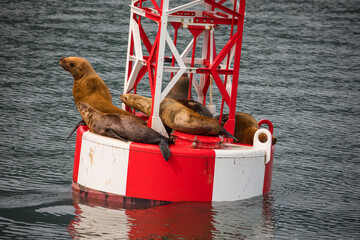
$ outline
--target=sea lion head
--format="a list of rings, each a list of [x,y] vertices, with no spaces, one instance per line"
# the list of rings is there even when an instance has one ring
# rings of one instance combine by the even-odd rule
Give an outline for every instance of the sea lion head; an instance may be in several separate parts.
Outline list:
[[[74,78],[74,80],[76,80],[80,79],[85,76],[95,72],[92,67],[88,61],[82,58],[78,57],[69,57],[65,58],[62,58],[60,59],[60,63],[61,67],[72,74]]]
[[[120,95],[120,100],[126,105],[142,112],[149,116],[151,113],[151,99],[138,95],[130,93],[126,93],[128,94],[124,94]]]

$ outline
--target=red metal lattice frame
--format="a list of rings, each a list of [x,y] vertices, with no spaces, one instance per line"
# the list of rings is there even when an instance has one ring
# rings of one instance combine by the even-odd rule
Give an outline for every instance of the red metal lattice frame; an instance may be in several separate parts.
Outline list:
[[[204,67],[196,68],[195,73],[200,74],[205,74],[205,83],[202,91],[205,97],[202,102],[205,103],[211,75],[222,97],[222,104],[220,114],[222,115],[225,102],[228,106],[229,110],[229,119],[224,127],[233,134],[235,122],[234,118],[235,116],[240,65],[242,39],[244,19],[245,7],[246,0],[239,0],[239,7],[237,7],[237,1],[233,2],[233,10],[225,6],[226,0],[222,0],[217,2],[213,0],[204,0],[203,2],[211,6],[211,11],[206,10],[201,12],[200,17],[197,15],[198,11],[176,11],[169,16],[189,16],[193,17],[193,23],[202,23],[218,25],[231,25],[231,32],[229,35],[229,39],[210,64],[210,48],[208,48],[208,53],[206,58],[203,62]],[[139,0],[134,5],[144,14],[140,14],[133,12],[132,17],[138,25],[141,41],[149,54],[142,57],[146,61],[138,73],[133,88],[127,90],[136,92],[136,87],[144,76],[148,74],[151,92],[152,97],[155,95],[156,78],[159,63],[158,61],[159,47],[161,24],[163,4],[165,0],[161,0],[160,6],[153,0],[151,0],[152,7],[143,7],[141,4],[147,0]],[[159,23],[158,32],[152,44],[141,23],[142,16]],[[188,24],[188,29],[192,34],[194,38],[193,49],[191,59],[191,67],[194,67],[196,43],[197,36],[205,29],[203,26],[197,26]],[[169,21],[175,30],[174,41],[175,47],[177,40],[177,32],[182,23]],[[233,47],[235,48],[233,68],[229,69],[229,58],[230,52]],[[226,89],[227,80],[229,75],[232,76],[232,86],[230,94]],[[131,34],[130,56],[134,54],[134,35]],[[131,59],[128,63],[128,79],[133,67]],[[226,69],[220,69],[219,66],[227,57]],[[171,60],[171,66],[174,66],[175,59],[173,55],[167,58]],[[193,79],[193,70],[190,74],[190,85]],[[213,42],[213,48],[216,53],[216,47],[214,39]],[[189,98],[191,94],[191,87],[188,94]],[[151,126],[151,116],[148,125]],[[154,96],[153,98],[153,108],[154,110]],[[223,75],[223,79],[219,76]],[[236,27],[236,32],[233,31]]]

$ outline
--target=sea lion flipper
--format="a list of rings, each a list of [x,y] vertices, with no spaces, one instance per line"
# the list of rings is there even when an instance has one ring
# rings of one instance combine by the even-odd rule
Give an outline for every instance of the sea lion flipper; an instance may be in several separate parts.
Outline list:
[[[83,119],[79,121],[74,127],[66,139],[65,142],[69,139],[78,127],[82,125],[86,125],[84,119]]]
[[[213,117],[213,114],[204,106],[200,103],[196,101],[192,100],[177,100],[176,98],[176,102],[177,101],[186,107],[189,108],[194,111],[198,113],[203,116],[212,117]]]
[[[222,129],[220,133],[224,135],[225,137],[233,139],[235,143],[239,142],[239,140],[235,137],[223,127],[222,128]]]
[[[113,137],[111,138],[119,139],[123,141],[127,142],[127,140],[123,138],[111,129],[109,127],[106,131],[106,136]]]
[[[168,161],[169,157],[170,159],[171,153],[169,148],[168,139],[165,138],[160,140],[158,145],[159,145],[160,150],[165,160]]]
[[[203,104],[197,103],[199,104],[193,105],[193,110],[203,116],[212,117],[213,117],[213,115],[207,108],[202,105]]]

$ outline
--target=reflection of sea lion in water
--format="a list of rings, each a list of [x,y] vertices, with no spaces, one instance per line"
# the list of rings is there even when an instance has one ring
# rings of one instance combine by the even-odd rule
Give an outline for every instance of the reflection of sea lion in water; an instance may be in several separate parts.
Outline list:
[[[228,137],[234,138],[230,133],[226,131],[224,127],[220,125],[217,119],[203,116],[188,108],[183,105],[176,100],[172,99],[165,98],[160,105],[160,117],[164,124],[169,127],[175,130],[183,132],[192,134],[207,135],[218,135],[222,134]],[[131,107],[144,113],[149,116],[151,113],[151,105],[152,101],[151,98],[147,98],[142,96],[137,95],[128,93],[120,96],[120,99],[127,105]]]
[[[247,113],[236,113],[235,116],[235,128],[234,135],[239,141],[239,143],[253,145],[253,141],[255,132],[259,129],[258,123],[254,117]],[[259,141],[262,142],[266,142],[267,140],[267,135],[262,133],[259,136]],[[221,121],[226,122],[228,119],[228,114],[224,114]],[[272,136],[272,144],[275,144],[277,140],[276,137]]]
[[[84,120],[86,124],[92,132],[101,135],[118,139],[150,144],[155,144],[159,145],[160,150],[164,158],[168,160],[171,154],[168,146],[169,140],[154,130],[134,120],[136,117],[135,115],[131,115],[115,113],[103,113],[90,106],[89,103],[79,102],[77,103],[78,109]]]
[[[132,115],[132,114],[119,108],[112,104],[112,97],[110,92],[104,81],[102,80],[92,67],[89,62],[82,58],[78,57],[69,57],[60,59],[60,64],[64,69],[72,74],[74,79],[73,84],[73,96],[76,104],[80,101],[85,102],[89,104],[96,109],[102,112],[107,113],[119,113],[123,114]],[[137,117],[133,120],[138,121],[143,124],[147,124],[141,119]]]

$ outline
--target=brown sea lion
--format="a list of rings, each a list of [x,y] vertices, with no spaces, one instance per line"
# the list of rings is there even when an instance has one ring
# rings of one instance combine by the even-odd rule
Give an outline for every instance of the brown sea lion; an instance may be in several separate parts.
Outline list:
[[[110,91],[105,83],[95,71],[87,60],[79,57],[69,57],[60,59],[60,64],[64,69],[72,74],[74,79],[73,84],[73,96],[76,104],[78,101],[85,102],[89,104],[96,109],[104,113],[119,113],[129,115],[134,115],[130,113],[119,108],[112,104],[112,97]],[[133,119],[145,125],[146,123],[140,118],[137,117]]]
[[[246,113],[239,112],[235,113],[235,128],[234,135],[239,141],[239,143],[253,145],[253,141],[255,132],[259,129],[259,127],[258,123],[254,117],[247,113]],[[262,142],[266,142],[267,140],[267,135],[262,133],[259,136],[259,141]],[[221,121],[226,122],[228,119],[228,114],[224,114]],[[276,137],[272,136],[272,144],[275,144],[277,140]]]
[[[90,131],[97,134],[118,139],[150,144],[155,144],[159,145],[160,151],[167,162],[171,154],[169,147],[169,140],[154,130],[134,120],[137,116],[124,114],[114,113],[103,113],[97,110],[91,106],[87,103],[79,101],[77,104],[78,109]]]
[[[169,98],[177,100],[187,107],[204,116],[213,117],[213,116],[209,110],[204,106],[200,103],[196,101],[191,97],[190,101],[188,98],[189,82],[190,80],[187,73],[184,73],[175,85],[167,95],[166,98]]]
[[[179,79],[178,81],[166,96],[168,98],[179,100],[188,100],[189,82],[190,80],[187,73],[184,73]],[[191,100],[193,99],[191,96]]]
[[[234,138],[230,133],[226,131],[224,127],[220,125],[217,119],[203,116],[188,108],[183,105],[176,100],[167,98],[165,98],[160,105],[160,117],[164,124],[169,127],[175,130],[183,132],[192,134],[205,135],[219,135],[221,134],[227,137]],[[151,105],[152,101],[151,98],[147,98],[139,95],[128,93],[120,96],[121,101],[130,107],[142,112],[149,116],[151,113]]]

